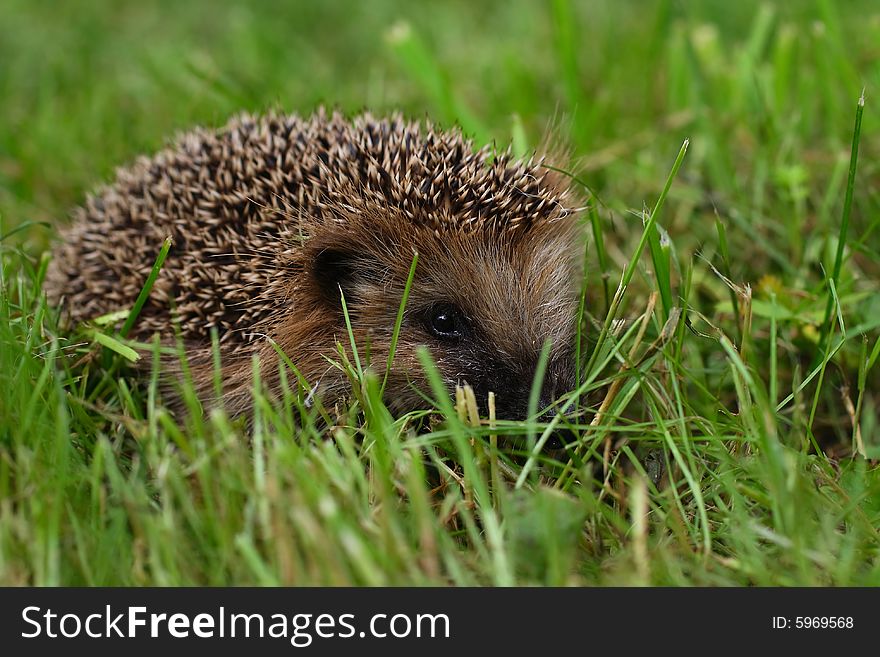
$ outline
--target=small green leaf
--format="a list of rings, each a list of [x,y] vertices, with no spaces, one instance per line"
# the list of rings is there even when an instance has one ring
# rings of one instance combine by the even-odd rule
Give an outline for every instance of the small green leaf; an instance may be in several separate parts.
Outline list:
[[[93,331],[93,337],[96,342],[104,346],[125,358],[131,362],[136,362],[140,359],[140,355],[133,349],[123,344],[117,339],[107,335],[98,331]]]

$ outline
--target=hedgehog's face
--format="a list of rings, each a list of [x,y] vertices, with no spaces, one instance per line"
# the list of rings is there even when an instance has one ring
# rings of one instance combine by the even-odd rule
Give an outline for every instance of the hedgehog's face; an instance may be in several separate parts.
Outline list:
[[[347,343],[339,301],[341,288],[359,346],[365,351],[367,344],[376,370],[384,369],[413,254],[418,251],[418,262],[406,305],[387,390],[387,404],[397,412],[423,408],[428,389],[417,354],[420,345],[428,348],[451,394],[457,384],[471,384],[484,414],[489,391],[495,392],[497,417],[507,419],[525,418],[535,373],[545,342],[551,345],[539,403],[543,409],[574,387],[574,349],[581,246],[573,221],[558,221],[524,233],[435,231],[409,227],[405,235],[398,224],[374,224],[359,239],[346,245],[314,245],[313,277],[324,303],[335,307],[337,340]]]

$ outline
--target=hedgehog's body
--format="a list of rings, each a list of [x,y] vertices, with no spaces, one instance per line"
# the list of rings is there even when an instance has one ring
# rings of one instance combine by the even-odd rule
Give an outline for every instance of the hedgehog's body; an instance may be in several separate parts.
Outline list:
[[[571,196],[561,176],[537,164],[511,162],[507,156],[477,151],[456,132],[436,132],[396,118],[380,121],[365,115],[351,121],[319,113],[307,120],[292,116],[241,117],[218,132],[194,131],[152,158],[142,158],[79,210],[54,258],[46,284],[50,296],[73,322],[132,307],[166,235],[174,238],[172,250],[133,331],[145,340],[158,331],[164,341],[173,343],[177,320],[201,395],[211,397],[211,328],[218,330],[223,361],[224,403],[231,412],[248,412],[252,354],[259,354],[266,383],[278,386],[278,356],[267,336],[283,349],[304,376],[331,401],[345,393],[345,376],[330,364],[337,340],[348,345],[339,292],[343,291],[357,344],[369,350],[378,369],[384,370],[396,317],[414,252],[420,254],[387,389],[389,405],[398,412],[424,406],[416,347],[427,344],[451,390],[456,383],[471,383],[482,403],[488,391],[496,391],[500,417],[523,416],[534,369],[546,339],[553,343],[543,402],[568,390],[575,321],[579,246]]]

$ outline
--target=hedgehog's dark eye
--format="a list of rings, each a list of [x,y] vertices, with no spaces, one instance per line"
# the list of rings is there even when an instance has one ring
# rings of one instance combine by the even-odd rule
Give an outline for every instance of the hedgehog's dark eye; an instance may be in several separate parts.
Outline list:
[[[441,304],[430,309],[427,315],[427,327],[432,334],[437,337],[446,340],[455,340],[461,338],[466,326],[466,321],[460,311],[452,305],[446,304]]]

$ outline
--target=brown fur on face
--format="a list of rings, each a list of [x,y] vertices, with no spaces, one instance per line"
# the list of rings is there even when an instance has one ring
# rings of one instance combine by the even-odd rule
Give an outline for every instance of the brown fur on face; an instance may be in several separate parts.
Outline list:
[[[199,390],[207,401],[213,393],[209,335],[212,327],[220,333],[225,405],[232,413],[248,413],[252,354],[259,354],[264,379],[272,389],[278,386],[278,355],[266,337],[276,342],[328,402],[346,395],[347,378],[326,360],[336,352],[336,343],[349,344],[338,294],[344,294],[359,350],[368,347],[377,370],[384,371],[395,321],[414,252],[420,255],[386,392],[389,406],[398,413],[425,406],[419,391],[427,392],[416,355],[419,346],[427,345],[451,391],[457,383],[471,383],[482,402],[490,390],[496,392],[500,417],[523,417],[541,347],[548,338],[553,344],[541,405],[572,387],[572,357],[581,248],[571,195],[562,176],[536,162],[517,162],[487,149],[478,151],[457,132],[441,132],[396,118],[377,120],[366,114],[351,121],[321,112],[306,121],[295,116],[241,117],[219,132],[196,131],[181,138],[175,146],[120,173],[115,183],[88,200],[55,256],[46,284],[51,298],[64,304],[66,316],[74,322],[131,306],[167,234],[176,242],[136,326],[136,335],[146,338],[156,330],[168,341],[178,321]],[[432,333],[432,318],[440,308],[457,309],[463,330],[453,339]]]

